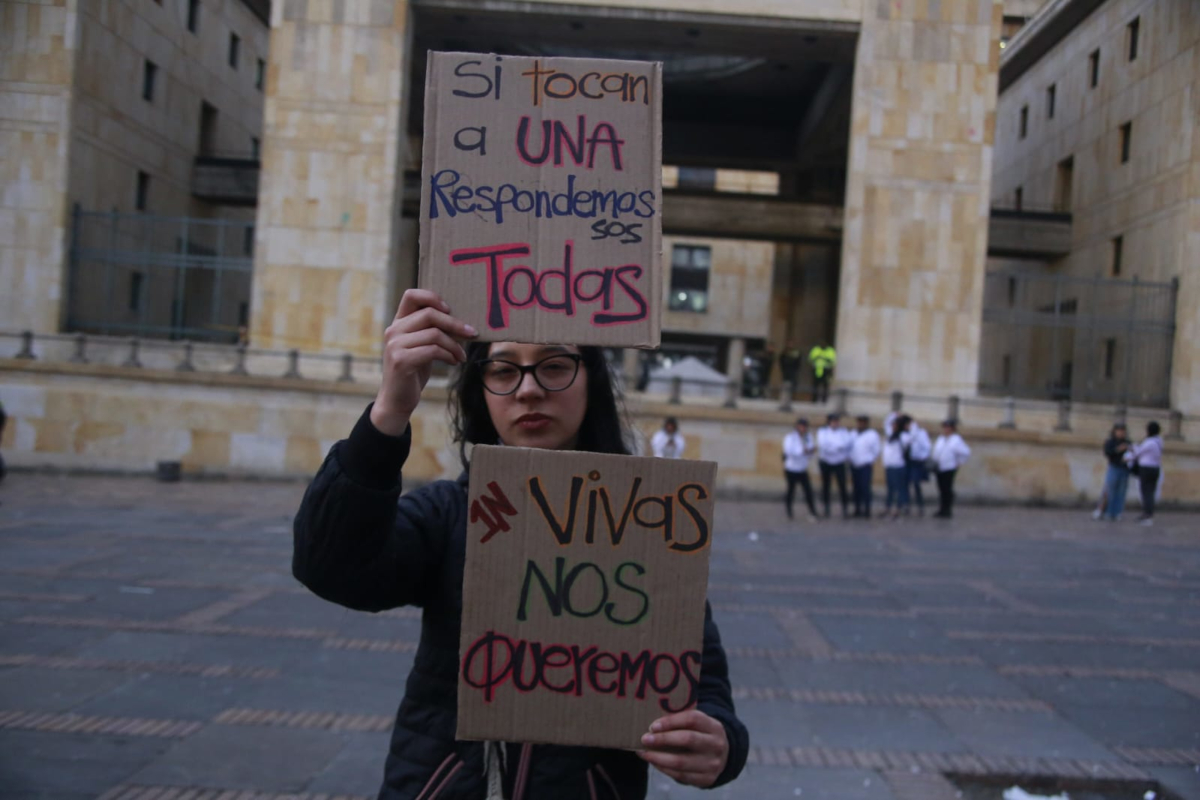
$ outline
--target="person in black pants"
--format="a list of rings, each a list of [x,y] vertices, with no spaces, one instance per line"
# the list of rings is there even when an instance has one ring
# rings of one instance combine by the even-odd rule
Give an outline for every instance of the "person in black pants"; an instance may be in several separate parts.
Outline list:
[[[1143,525],[1153,525],[1153,518],[1160,474],[1163,449],[1160,425],[1152,420],[1147,426],[1147,437],[1134,448],[1133,457],[1139,479],[1142,508],[1142,514],[1139,520]]]
[[[793,504],[796,486],[800,485],[803,489],[806,503],[810,513],[810,521],[814,521],[817,517],[812,486],[807,472],[810,455],[815,451],[813,436],[809,431],[807,419],[801,418],[796,421],[795,428],[784,437],[782,444],[782,453],[787,490],[785,498],[785,506],[788,519],[793,519]]]
[[[936,476],[939,493],[939,510],[935,517],[940,518],[951,518],[954,499],[954,482],[958,469],[969,459],[971,451],[957,430],[957,420],[948,419],[942,423],[942,433],[933,445],[932,458],[936,463],[937,471]]]
[[[831,479],[837,482],[844,518],[849,518],[849,499],[846,487],[846,462],[851,448],[852,440],[850,432],[841,426],[840,414],[829,414],[826,426],[820,429],[817,436],[817,445],[819,453],[819,466],[822,483],[822,495],[825,517],[830,518]]]

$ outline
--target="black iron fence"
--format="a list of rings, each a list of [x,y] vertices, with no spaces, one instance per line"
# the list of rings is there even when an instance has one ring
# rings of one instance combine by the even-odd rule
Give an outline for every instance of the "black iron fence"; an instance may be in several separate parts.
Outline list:
[[[1031,272],[991,272],[985,277],[979,387],[983,393],[1045,399],[1132,406],[1168,407],[1178,282],[1160,283],[1132,280],[1072,277]]]
[[[254,222],[241,220],[94,212],[74,210],[70,245],[66,329],[89,333],[232,343],[239,340],[239,331],[248,324],[254,244]]]

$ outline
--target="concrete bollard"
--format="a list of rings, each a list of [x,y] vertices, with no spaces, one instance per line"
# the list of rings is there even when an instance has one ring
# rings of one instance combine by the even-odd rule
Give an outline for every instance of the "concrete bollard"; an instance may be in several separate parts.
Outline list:
[[[903,391],[896,390],[891,393],[891,411],[896,412],[901,411],[903,403]]]
[[[957,423],[960,418],[960,407],[961,403],[959,395],[951,395],[948,397],[947,414],[947,419],[955,421]]]
[[[848,390],[845,388],[836,388],[834,392],[836,400],[836,413],[840,416],[845,416],[848,408]]]
[[[86,335],[82,333],[78,333],[75,337],[75,350],[70,360],[71,363],[87,364],[88,360],[86,354],[87,340]]]
[[[1114,410],[1114,419],[1115,423],[1125,425],[1127,422],[1127,408],[1124,404],[1116,406]]]
[[[1071,430],[1070,419],[1070,412],[1071,404],[1069,399],[1064,399],[1059,401],[1058,408],[1058,419],[1054,429],[1057,432],[1068,432]]]
[[[337,382],[350,383],[354,380],[352,375],[353,357],[352,353],[345,353],[342,357],[342,370]]]
[[[239,343],[236,349],[236,360],[230,374],[237,375],[248,375],[245,362],[246,360],[247,348],[244,343]]]
[[[137,338],[130,339],[130,351],[128,356],[122,366],[129,368],[141,368],[142,365],[139,359],[139,353],[140,343]]]
[[[195,370],[193,359],[193,345],[190,341],[184,343],[184,354],[182,359],[176,367],[176,371],[190,372]]]
[[[726,384],[726,397],[722,407],[729,408],[737,408],[738,382],[730,379]]]
[[[1015,416],[1015,399],[1011,397],[1007,397],[1004,402],[1005,414],[1004,419],[999,423],[998,427],[1002,429],[1016,429]]]
[[[1165,439],[1173,441],[1183,441],[1184,437],[1182,432],[1183,416],[1182,412],[1178,410],[1172,410],[1169,412],[1168,427],[1168,431]]]
[[[668,402],[672,404],[681,404],[681,397],[682,379],[678,376],[673,376],[671,379],[671,387],[669,400]]]
[[[33,349],[33,332],[26,330],[21,333],[22,345],[20,350],[14,358],[31,360],[36,359]]]
[[[779,407],[779,411],[784,412],[792,412],[794,393],[794,384],[790,381],[784,381],[781,386],[781,401]]]
[[[299,379],[302,377],[299,371],[299,352],[296,348],[288,351],[288,368],[282,377],[290,379]]]

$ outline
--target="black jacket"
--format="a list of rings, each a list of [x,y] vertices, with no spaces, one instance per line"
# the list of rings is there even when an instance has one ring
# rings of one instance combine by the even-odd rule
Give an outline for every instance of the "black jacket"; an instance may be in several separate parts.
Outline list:
[[[409,604],[423,608],[421,639],[393,731],[380,800],[481,800],[486,796],[483,744],[455,740],[459,643],[466,533],[467,486],[465,473],[458,481],[438,481],[401,496],[400,472],[411,447],[411,430],[397,438],[379,433],[364,412],[348,439],[335,444],[306,492],[294,523],[293,574],[319,597],[355,609],[375,612]],[[505,796],[517,800],[633,800],[645,797],[648,766],[632,752],[594,748],[506,744]],[[724,725],[730,749],[726,767],[716,785],[730,781],[742,771],[748,751],[748,732],[735,715],[724,652],[710,611],[707,607],[698,708]]]
[[[1104,453],[1110,465],[1117,467],[1126,467],[1124,456],[1130,446],[1130,442],[1126,439],[1118,439],[1115,437],[1110,437],[1104,444]],[[1117,449],[1122,444],[1126,445],[1126,449],[1122,450]]]

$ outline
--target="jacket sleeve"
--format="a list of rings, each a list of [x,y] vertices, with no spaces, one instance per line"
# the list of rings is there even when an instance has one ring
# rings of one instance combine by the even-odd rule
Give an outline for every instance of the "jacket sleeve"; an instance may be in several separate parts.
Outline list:
[[[728,664],[717,627],[712,615],[711,607],[706,601],[703,650],[699,692],[698,709],[721,723],[725,729],[729,749],[725,768],[711,788],[723,785],[735,779],[743,770],[749,751],[749,734],[744,724],[738,719],[733,701],[728,672]]]
[[[411,428],[398,438],[378,432],[369,419],[369,405],[348,438],[335,444],[306,491],[294,521],[293,576],[323,599],[357,610],[378,611],[409,604],[422,605],[439,571],[435,568],[445,556],[448,537],[447,504],[430,486],[401,497],[400,471],[411,448]]]

